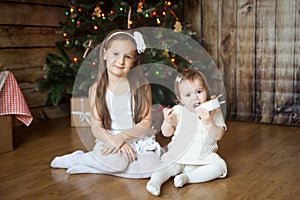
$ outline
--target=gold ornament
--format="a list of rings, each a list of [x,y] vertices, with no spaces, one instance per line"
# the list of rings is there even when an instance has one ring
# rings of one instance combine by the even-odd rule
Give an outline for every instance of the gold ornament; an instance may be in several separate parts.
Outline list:
[[[96,6],[93,13],[93,16],[97,16],[99,19],[101,16],[102,11],[101,8],[99,6]]]
[[[138,4],[137,11],[137,13],[142,13],[143,11],[143,3],[141,0]]]
[[[169,53],[167,52],[169,52],[166,46],[165,45],[164,53],[163,51],[162,56],[169,57]]]
[[[182,30],[182,25],[181,24],[177,19],[174,25],[174,29],[175,27],[174,32],[181,32]]]

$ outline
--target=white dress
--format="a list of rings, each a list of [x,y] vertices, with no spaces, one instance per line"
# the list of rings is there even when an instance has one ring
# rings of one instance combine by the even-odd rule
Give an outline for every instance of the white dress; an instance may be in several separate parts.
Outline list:
[[[218,148],[217,141],[209,137],[206,128],[202,122],[195,113],[191,112],[184,107],[185,106],[177,105],[173,107],[173,119],[176,124],[176,131],[175,131],[171,141],[168,145],[168,150],[161,158],[163,162],[175,162],[180,164],[191,165],[203,165],[212,164],[216,163],[221,164],[226,168],[226,163],[217,153]],[[222,127],[227,128],[222,115],[221,111],[213,111],[213,117],[214,121],[217,126]]]

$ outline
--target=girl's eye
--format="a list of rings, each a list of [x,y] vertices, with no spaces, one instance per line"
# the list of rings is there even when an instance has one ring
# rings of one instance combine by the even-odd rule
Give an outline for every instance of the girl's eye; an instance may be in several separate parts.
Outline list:
[[[196,91],[197,94],[199,94],[203,91],[201,90]]]
[[[119,54],[116,52],[113,53],[114,56],[118,56]]]
[[[192,95],[190,94],[185,94],[186,97],[190,97]]]
[[[126,56],[127,59],[131,59],[133,57],[131,56]]]

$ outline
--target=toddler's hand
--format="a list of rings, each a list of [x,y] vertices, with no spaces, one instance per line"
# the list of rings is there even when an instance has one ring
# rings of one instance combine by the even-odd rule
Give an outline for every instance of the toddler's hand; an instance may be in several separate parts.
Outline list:
[[[171,125],[173,125],[172,116],[173,108],[164,108],[163,110],[163,114],[165,122]]]
[[[210,112],[203,108],[199,107],[197,108],[196,109],[196,113],[202,121],[205,124],[209,124],[213,122],[213,118],[212,117],[211,112]]]

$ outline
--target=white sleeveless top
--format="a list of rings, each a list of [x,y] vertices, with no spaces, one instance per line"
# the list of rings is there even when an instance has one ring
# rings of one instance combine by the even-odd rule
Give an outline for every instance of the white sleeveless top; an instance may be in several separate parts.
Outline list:
[[[107,88],[106,96],[106,100],[108,108],[112,121],[112,128],[109,132],[114,135],[124,130],[127,130],[133,127],[134,125],[132,113],[130,99],[130,95],[131,97],[130,91],[123,95],[116,95],[111,91]]]
[[[111,91],[107,88],[106,96],[106,100],[108,108],[112,121],[112,130],[108,130],[111,134],[115,135],[123,131],[128,129],[133,128],[134,124],[132,112],[131,107],[130,98],[131,96],[130,91],[123,95],[116,95]],[[149,151],[154,151],[159,157],[161,154],[161,149],[159,144],[155,140],[155,135],[151,136],[143,136],[127,141],[133,149],[137,154],[142,153]],[[98,139],[96,139],[95,143],[94,150],[98,152],[97,150],[102,149],[102,142]]]

